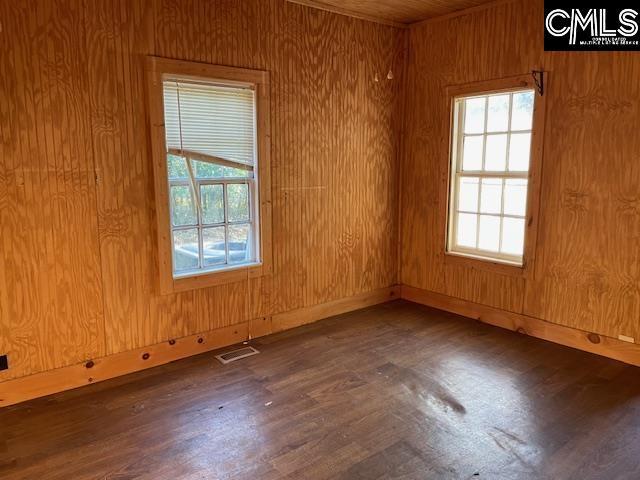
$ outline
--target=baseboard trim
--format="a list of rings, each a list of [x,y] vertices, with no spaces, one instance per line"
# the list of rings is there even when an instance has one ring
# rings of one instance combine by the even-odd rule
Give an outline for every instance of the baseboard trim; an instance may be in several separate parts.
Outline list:
[[[340,314],[383,303],[400,298],[400,287],[389,287],[317,305],[283,313],[277,314],[272,316],[272,329],[270,333],[274,333],[317,321],[321,319]]]
[[[81,363],[0,382],[0,408],[95,383],[158,366],[177,360],[224,347],[269,334],[306,324],[332,316],[396,299],[400,296],[400,287],[388,287],[325,303],[278,314],[268,317],[263,317],[238,324],[213,330],[91,360]]]
[[[603,356],[636,366],[640,366],[640,345],[626,342],[613,338],[553,323],[537,318],[502,310],[492,307],[475,303],[410,286],[402,285],[401,290],[401,297],[410,301],[481,321],[485,323],[570,347]]]

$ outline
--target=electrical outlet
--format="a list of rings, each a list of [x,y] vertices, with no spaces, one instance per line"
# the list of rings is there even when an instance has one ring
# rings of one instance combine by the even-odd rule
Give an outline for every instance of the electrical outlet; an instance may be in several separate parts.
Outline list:
[[[632,337],[627,336],[623,335],[619,335],[619,340],[624,341],[630,343],[635,343],[635,339]]]
[[[6,370],[9,368],[8,363],[8,356],[6,355],[1,355],[0,358],[0,371]]]

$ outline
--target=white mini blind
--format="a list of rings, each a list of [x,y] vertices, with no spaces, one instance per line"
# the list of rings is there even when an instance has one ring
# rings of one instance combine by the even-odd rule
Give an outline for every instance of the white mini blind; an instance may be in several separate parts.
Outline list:
[[[166,142],[168,151],[174,149],[199,153],[249,165],[255,165],[255,93],[252,89],[240,87],[230,87],[210,84],[171,80],[163,81]]]

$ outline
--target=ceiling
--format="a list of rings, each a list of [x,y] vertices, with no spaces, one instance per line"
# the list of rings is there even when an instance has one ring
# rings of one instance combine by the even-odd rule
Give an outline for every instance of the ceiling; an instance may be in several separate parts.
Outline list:
[[[493,0],[288,0],[291,2],[306,5],[312,7],[383,23],[392,24],[401,26],[421,21],[426,19],[448,14],[456,11],[489,3]]]

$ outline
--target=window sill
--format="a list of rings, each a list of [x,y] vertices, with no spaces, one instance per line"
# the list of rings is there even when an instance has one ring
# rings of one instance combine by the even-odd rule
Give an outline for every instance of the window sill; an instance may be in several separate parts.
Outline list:
[[[467,254],[454,252],[444,252],[444,263],[447,265],[461,266],[474,269],[492,272],[504,275],[519,277],[525,277],[527,271],[526,264],[520,265],[494,259]]]
[[[252,263],[223,269],[204,272],[195,272],[191,274],[185,274],[173,278],[168,288],[161,291],[163,295],[211,287],[244,281],[254,278],[265,276],[270,273],[262,263]]]

